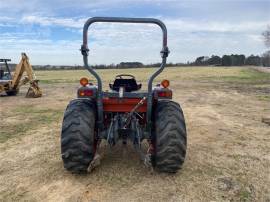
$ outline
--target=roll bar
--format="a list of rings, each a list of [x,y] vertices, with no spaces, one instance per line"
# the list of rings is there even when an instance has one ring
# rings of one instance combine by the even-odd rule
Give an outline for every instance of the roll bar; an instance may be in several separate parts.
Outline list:
[[[148,108],[147,115],[147,120],[150,124],[151,123],[152,103],[152,92],[151,94],[153,80],[162,72],[166,64],[166,59],[169,53],[169,50],[167,46],[167,30],[165,24],[161,21],[157,19],[151,18],[134,18],[114,17],[92,17],[94,18],[89,18],[85,23],[83,29],[83,43],[81,47],[81,52],[83,56],[84,65],[87,70],[96,78],[98,86],[97,99],[98,114],[98,118],[99,124],[102,124],[103,118],[102,94],[102,82],[100,77],[92,67],[88,65],[88,51],[89,53],[88,44],[88,29],[90,25],[96,22],[102,22],[125,23],[138,23],[155,24],[159,26],[161,28],[163,35],[161,55],[162,59],[162,62],[158,70],[151,75],[148,81],[148,91],[147,104]]]

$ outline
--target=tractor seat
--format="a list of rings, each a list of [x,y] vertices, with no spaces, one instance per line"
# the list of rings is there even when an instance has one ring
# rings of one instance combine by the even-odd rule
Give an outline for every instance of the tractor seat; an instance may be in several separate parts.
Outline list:
[[[141,84],[137,84],[135,77],[133,75],[125,74],[120,74],[122,75],[117,75],[113,84],[109,84],[110,89],[115,91],[119,92],[120,87],[123,87],[125,92],[130,92],[140,90],[142,85]]]

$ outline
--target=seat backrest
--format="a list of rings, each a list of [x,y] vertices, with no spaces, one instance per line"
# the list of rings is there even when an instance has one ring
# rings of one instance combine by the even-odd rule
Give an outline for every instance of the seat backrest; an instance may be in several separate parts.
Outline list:
[[[137,85],[137,83],[135,79],[122,79],[118,78],[120,79],[115,79],[115,80],[112,86],[111,85],[109,86],[113,89],[112,90],[120,91],[119,90],[120,87],[124,87],[125,91],[125,92],[129,92],[139,90],[141,85]]]

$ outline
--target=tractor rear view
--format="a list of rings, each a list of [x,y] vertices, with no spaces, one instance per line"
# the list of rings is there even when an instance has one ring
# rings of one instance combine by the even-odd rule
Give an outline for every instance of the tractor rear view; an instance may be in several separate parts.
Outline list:
[[[72,100],[67,107],[65,112],[62,126],[61,141],[61,150],[64,167],[68,170],[74,173],[84,173],[91,170],[94,166],[98,157],[98,149],[102,140],[105,140],[111,147],[119,143],[125,144],[129,141],[131,141],[135,149],[140,155],[145,164],[152,167],[156,170],[162,172],[175,173],[180,169],[185,159],[187,143],[187,136],[184,115],[180,105],[172,100],[172,91],[169,87],[170,84],[168,80],[164,80],[153,87],[153,80],[164,70],[169,51],[167,45],[167,32],[166,27],[160,20],[149,18],[125,18],[95,17],[87,20],[84,26],[83,33],[83,43],[81,49],[85,68],[97,79],[97,85],[90,83],[87,78],[82,78],[80,81],[81,86],[78,90],[76,99]],[[102,81],[100,77],[88,63],[88,29],[91,24],[96,22],[129,23],[149,23],[158,25],[161,29],[163,34],[162,48],[161,52],[162,62],[160,68],[149,78],[146,92],[140,90],[142,85],[137,83],[136,79],[133,75],[125,74],[117,75],[113,83],[109,85],[110,91],[102,91]],[[148,142],[148,148],[146,153],[142,148],[141,144],[144,139]]]

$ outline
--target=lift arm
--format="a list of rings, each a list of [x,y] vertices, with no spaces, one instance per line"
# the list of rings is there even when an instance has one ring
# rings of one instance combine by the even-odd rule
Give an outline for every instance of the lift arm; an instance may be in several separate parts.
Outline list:
[[[33,71],[32,67],[26,54],[24,53],[22,53],[22,58],[19,64],[17,64],[15,70],[12,81],[12,85],[11,87],[12,89],[16,89],[20,87],[22,85],[28,82],[28,81],[33,82],[36,78],[36,77]],[[28,77],[24,79],[22,83],[21,81],[21,77],[22,78],[24,72],[26,72],[27,76]]]

